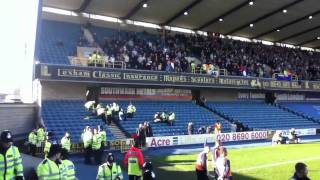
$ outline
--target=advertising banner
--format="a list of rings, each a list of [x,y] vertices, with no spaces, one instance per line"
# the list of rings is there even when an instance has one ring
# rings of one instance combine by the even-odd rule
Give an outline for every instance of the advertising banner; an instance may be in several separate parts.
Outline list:
[[[316,135],[316,128],[311,128],[307,129],[296,129],[295,131],[298,136],[305,136],[312,135]],[[282,136],[287,137],[289,136],[290,132],[290,130],[277,130],[276,132],[280,133],[281,131],[282,135]]]
[[[202,74],[178,73],[168,73],[161,71],[130,70],[89,67],[73,66],[65,65],[37,64],[35,70],[35,78],[41,81],[46,81],[87,82],[120,84],[149,85],[167,86],[188,87],[216,87],[235,88],[258,89],[288,90],[301,91],[299,90],[308,91],[320,91],[320,82],[302,81],[278,81],[273,79],[257,78],[244,77],[226,76],[215,77],[213,76]]]
[[[219,140],[223,142],[239,141],[254,140],[258,140],[267,139],[268,137],[268,131],[252,131],[248,132],[244,132],[226,133],[216,134],[218,135],[210,134],[186,135],[176,136],[152,137],[148,137],[146,140],[148,148],[149,147],[165,147],[170,146],[187,145],[198,144],[211,143],[215,142],[215,139]]]

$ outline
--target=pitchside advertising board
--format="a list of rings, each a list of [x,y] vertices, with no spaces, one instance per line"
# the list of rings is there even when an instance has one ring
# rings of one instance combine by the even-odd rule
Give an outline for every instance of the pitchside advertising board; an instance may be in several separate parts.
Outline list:
[[[308,129],[296,129],[295,131],[298,137],[299,136],[305,136],[312,135],[316,135],[316,128],[310,128]],[[289,136],[291,130],[278,130],[276,132],[278,133],[282,133],[282,136],[287,137]]]
[[[250,132],[245,132],[227,133],[223,133],[216,135],[212,134],[190,135],[173,136],[157,137],[150,137],[146,139],[148,148],[149,147],[164,147],[169,146],[188,145],[195,144],[212,143],[216,141],[214,140],[220,140],[223,142],[241,141],[252,140],[258,140],[267,139],[268,137],[268,131],[252,131]]]

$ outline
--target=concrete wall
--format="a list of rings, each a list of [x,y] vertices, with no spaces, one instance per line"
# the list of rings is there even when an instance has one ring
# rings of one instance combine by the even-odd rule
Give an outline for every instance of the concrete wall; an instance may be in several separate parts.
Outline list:
[[[36,105],[34,104],[0,104],[0,131],[6,130],[10,130],[13,134],[15,138],[15,140],[18,140],[26,138],[28,133],[36,126],[37,119],[36,116]]]
[[[232,89],[203,89],[201,90],[200,91],[200,95],[205,97],[207,101],[234,101],[238,99],[238,90]]]
[[[44,100],[65,99],[85,99],[87,84],[83,83],[61,82],[52,82],[46,81],[48,82],[41,82],[42,90],[41,89],[42,92],[41,99]]]

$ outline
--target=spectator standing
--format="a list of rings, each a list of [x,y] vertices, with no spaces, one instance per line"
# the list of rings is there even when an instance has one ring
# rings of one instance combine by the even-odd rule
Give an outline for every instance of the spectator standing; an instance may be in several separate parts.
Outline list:
[[[307,176],[308,174],[308,170],[307,165],[301,162],[299,162],[295,164],[295,171],[294,175],[289,179],[294,180],[309,180],[311,179]]]
[[[137,141],[135,141],[131,148],[128,151],[125,156],[124,160],[124,164],[127,168],[128,166],[128,172],[129,180],[141,180],[143,164],[144,164],[144,159],[143,155],[141,151],[138,147],[139,147],[139,145]]]
[[[149,122],[144,122],[146,123],[145,127],[146,125],[146,137],[153,137],[153,132],[152,127]]]
[[[217,120],[216,124],[215,122],[215,128],[214,126],[215,130],[214,129],[215,133],[216,134],[220,134],[222,129],[222,125],[220,121],[221,120]]]
[[[197,157],[196,166],[196,170],[197,180],[209,180],[208,177],[207,166],[208,158],[208,154],[210,150],[209,146],[206,143],[203,150]]]
[[[188,125],[188,135],[190,135],[194,134],[194,126],[192,122],[189,122]]]
[[[230,161],[227,157],[227,149],[221,146],[219,148],[219,156],[216,160],[216,174],[218,175],[218,179],[227,180],[232,180],[231,165]]]

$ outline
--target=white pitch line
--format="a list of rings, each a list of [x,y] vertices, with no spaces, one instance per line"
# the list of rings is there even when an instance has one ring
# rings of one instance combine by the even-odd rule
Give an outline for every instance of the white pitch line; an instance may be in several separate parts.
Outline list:
[[[311,158],[307,158],[298,160],[294,160],[282,162],[269,164],[258,166],[251,167],[247,168],[243,168],[241,169],[235,170],[235,172],[246,171],[254,170],[258,169],[262,169],[265,168],[278,166],[294,163],[298,162],[311,161],[316,160],[320,160],[320,157],[313,157]]]

